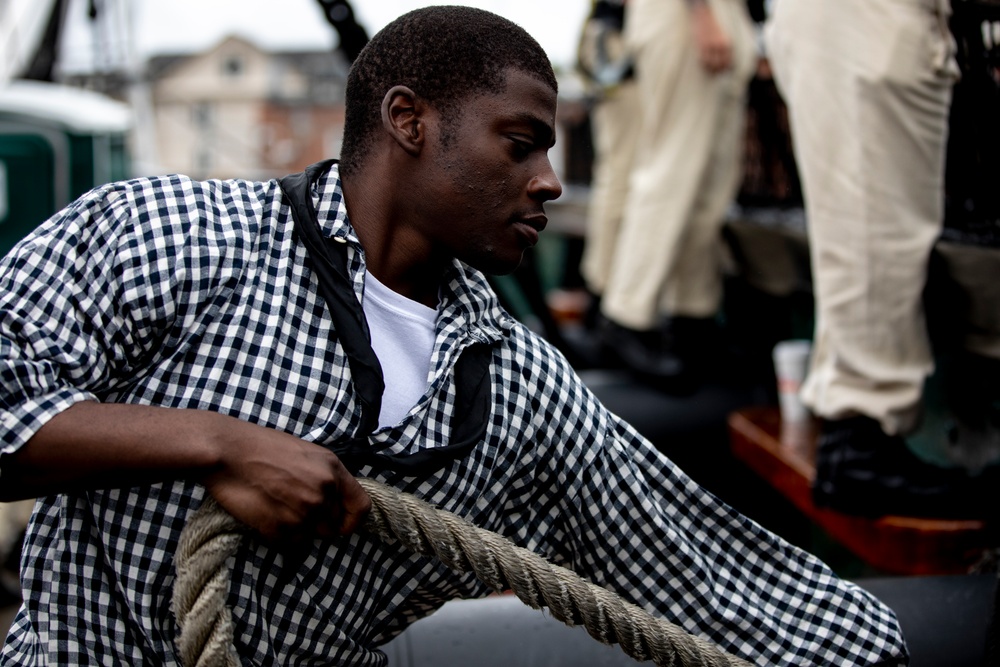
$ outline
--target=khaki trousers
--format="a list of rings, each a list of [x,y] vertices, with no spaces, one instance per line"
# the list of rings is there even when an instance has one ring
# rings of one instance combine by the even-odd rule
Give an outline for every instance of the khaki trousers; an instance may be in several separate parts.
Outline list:
[[[610,158],[611,163],[628,170],[627,192],[600,195],[602,176],[598,171],[598,189],[582,271],[592,290],[602,294],[602,312],[618,323],[636,329],[651,329],[661,314],[701,317],[714,315],[721,299],[721,251],[718,238],[723,218],[739,186],[746,88],[757,61],[752,25],[743,0],[709,0],[721,24],[734,42],[734,67],[715,77],[703,70],[693,38],[688,6],[684,0],[632,0],[628,6],[625,29],[626,46],[635,58],[636,76],[632,91],[623,90],[616,109],[608,111],[624,118],[625,126],[615,130],[626,134],[615,149],[633,153]],[[608,155],[600,137],[600,122],[598,117],[598,156]]]
[[[609,91],[597,104],[592,111],[592,122],[595,157],[584,249],[580,269],[590,291],[602,295],[606,289],[628,193],[628,183],[636,146],[640,134],[637,119],[641,111],[636,83],[632,79]]]
[[[951,88],[957,73],[947,21],[948,0],[776,0],[764,35],[775,80],[788,105],[793,139],[805,196],[816,304],[816,331],[812,366],[803,390],[804,401],[819,417],[836,418],[862,414],[877,419],[888,434],[906,433],[916,427],[924,381],[934,368],[921,304],[929,253],[942,228],[944,155]]]

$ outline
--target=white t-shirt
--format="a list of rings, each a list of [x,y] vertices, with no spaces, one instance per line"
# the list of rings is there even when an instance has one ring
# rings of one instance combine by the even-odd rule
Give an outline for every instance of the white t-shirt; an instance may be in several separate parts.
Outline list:
[[[363,308],[369,325],[372,347],[382,367],[385,385],[379,418],[379,428],[397,423],[413,408],[427,390],[432,352],[435,339],[436,310],[398,294],[383,285],[370,272],[366,275]]]

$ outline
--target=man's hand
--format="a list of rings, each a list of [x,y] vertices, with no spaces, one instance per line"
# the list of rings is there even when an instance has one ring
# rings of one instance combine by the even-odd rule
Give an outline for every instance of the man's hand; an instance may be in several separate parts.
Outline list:
[[[360,527],[371,506],[368,495],[335,455],[322,447],[276,431],[239,421],[219,437],[223,452],[218,469],[205,476],[202,480],[210,494],[233,516],[257,531],[266,539],[288,546],[299,545],[316,537],[330,537],[350,534]]]
[[[703,0],[694,0],[690,8],[693,33],[700,60],[704,68],[711,74],[718,74],[731,68],[733,63],[733,48],[731,39],[722,28],[710,6]]]

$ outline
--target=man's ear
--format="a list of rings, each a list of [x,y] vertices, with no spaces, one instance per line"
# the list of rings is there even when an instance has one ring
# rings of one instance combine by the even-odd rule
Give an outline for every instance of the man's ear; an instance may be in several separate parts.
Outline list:
[[[426,129],[424,123],[424,114],[427,105],[407,86],[397,85],[390,89],[385,95],[381,107],[382,123],[385,130],[401,148],[411,155],[418,155],[426,138]]]

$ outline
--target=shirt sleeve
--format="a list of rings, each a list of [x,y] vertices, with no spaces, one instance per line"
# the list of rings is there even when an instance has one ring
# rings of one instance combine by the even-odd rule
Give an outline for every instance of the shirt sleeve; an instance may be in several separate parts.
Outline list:
[[[550,499],[548,513],[545,502],[532,502],[533,513],[516,520],[520,539],[596,584],[609,588],[628,600],[758,665],[834,665],[905,664],[908,654],[894,613],[866,591],[839,578],[823,563],[740,514],[693,481],[656,448],[604,408],[567,366],[557,361],[557,366],[534,375],[542,386],[533,388],[535,395],[547,398],[537,403],[536,430],[532,445],[538,452],[532,473],[535,499]]]
[[[171,296],[179,278],[171,258],[182,241],[155,209],[155,202],[163,200],[162,185],[145,180],[102,186],[86,194],[48,220],[19,243],[0,262],[0,453],[13,453],[54,416],[79,401],[100,399],[101,395],[127,382],[169,322],[177,315]]]

